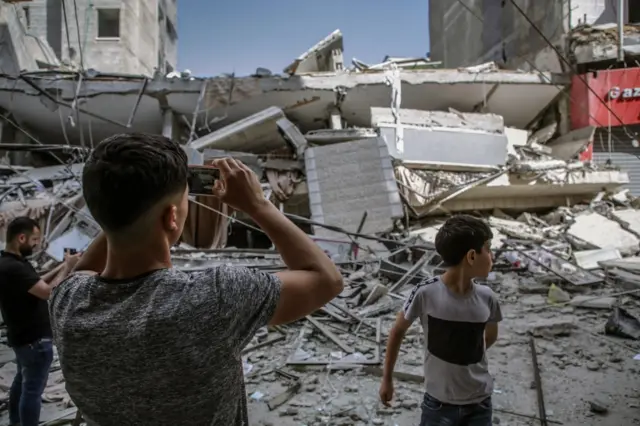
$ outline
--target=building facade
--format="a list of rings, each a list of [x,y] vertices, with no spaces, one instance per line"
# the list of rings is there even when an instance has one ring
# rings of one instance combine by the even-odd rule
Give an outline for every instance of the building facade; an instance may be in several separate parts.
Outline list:
[[[571,96],[559,98],[548,117],[557,122],[560,135],[575,131],[579,134],[591,134],[579,156],[580,159],[618,167],[629,174],[631,195],[640,196],[640,34],[640,0],[516,0],[517,4],[533,23],[567,60],[562,61],[547,42],[514,6],[511,0],[430,0],[430,30],[432,59],[444,62],[444,67],[470,66],[492,61],[508,69],[534,70],[572,73]],[[618,25],[620,16],[624,24],[621,39]]]
[[[581,156],[586,160],[592,160],[599,164],[610,164],[628,172],[630,180],[629,188],[631,195],[640,196],[640,67],[632,67],[591,72],[573,77],[570,94],[572,99],[570,115],[572,129],[581,129],[591,126],[595,128],[593,138]]]
[[[544,71],[563,72],[565,67],[555,53],[515,7],[510,0],[430,0],[429,25],[431,48],[430,52],[432,61],[441,61],[446,69],[464,66],[470,66],[492,61],[511,69],[532,70],[531,63],[537,68]],[[619,0],[516,0],[518,5],[547,38],[564,51],[565,36],[573,29],[585,24],[590,25],[616,24]],[[625,0],[625,23],[640,22],[640,2],[636,0]]]
[[[26,34],[45,41],[63,64],[86,69],[92,68],[101,72],[152,76],[156,72],[165,74],[175,69],[177,62],[177,0],[34,0],[6,6],[14,9],[20,15]]]

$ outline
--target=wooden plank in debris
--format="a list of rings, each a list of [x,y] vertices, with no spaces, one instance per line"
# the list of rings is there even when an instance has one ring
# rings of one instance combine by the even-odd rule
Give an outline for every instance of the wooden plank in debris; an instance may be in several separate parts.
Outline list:
[[[340,338],[325,327],[318,321],[310,316],[305,317],[311,324],[328,338],[332,341],[346,353],[351,354],[355,352],[353,348],[352,348],[343,341]]]
[[[400,289],[410,281],[413,277],[419,273],[424,265],[433,257],[425,253],[398,281],[389,288],[389,292],[396,292],[396,290]]]
[[[424,380],[424,376],[400,371],[393,371],[393,378],[398,380],[411,382],[423,384]],[[374,376],[379,377],[383,377],[383,369],[378,366],[364,366],[363,371]]]

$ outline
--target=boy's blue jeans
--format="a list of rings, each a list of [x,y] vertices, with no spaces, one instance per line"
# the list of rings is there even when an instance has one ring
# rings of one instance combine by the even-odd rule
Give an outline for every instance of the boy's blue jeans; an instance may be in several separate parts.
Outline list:
[[[492,426],[492,402],[490,397],[476,404],[462,405],[455,405],[443,403],[425,393],[425,396],[422,405],[422,413],[420,426]]]
[[[47,383],[49,371],[53,358],[53,345],[51,339],[41,339],[31,344],[13,348],[16,357],[17,373],[10,388],[9,401],[10,425],[19,424],[23,426],[37,426],[39,422],[42,395]]]

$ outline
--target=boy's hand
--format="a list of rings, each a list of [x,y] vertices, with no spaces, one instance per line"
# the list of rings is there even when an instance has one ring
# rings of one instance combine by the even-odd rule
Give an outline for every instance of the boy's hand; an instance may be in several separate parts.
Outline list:
[[[72,255],[67,252],[65,252],[64,257],[64,261],[70,269],[74,268],[78,262],[81,256],[81,253],[74,254]]]
[[[390,407],[390,401],[392,400],[394,391],[393,382],[391,379],[383,379],[380,388],[379,393],[381,401],[385,406]]]
[[[262,206],[269,204],[269,200],[266,200],[258,178],[254,172],[241,162],[230,158],[222,158],[214,161],[212,165],[220,170],[221,179],[215,181],[213,193],[225,203],[235,209],[245,213],[251,216],[255,212]]]

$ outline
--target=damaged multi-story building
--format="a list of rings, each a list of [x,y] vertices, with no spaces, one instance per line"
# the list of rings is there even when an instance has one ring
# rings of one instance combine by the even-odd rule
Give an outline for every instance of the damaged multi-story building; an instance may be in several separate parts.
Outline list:
[[[260,67],[251,75],[194,76],[176,70],[175,1],[85,2],[63,1],[0,2],[3,42],[0,60],[0,247],[8,221],[24,214],[40,221],[44,244],[32,260],[43,273],[63,260],[65,248],[84,250],[100,230],[84,204],[80,175],[87,155],[100,140],[115,133],[140,131],[162,134],[182,143],[191,164],[210,164],[213,159],[228,155],[246,163],[260,178],[266,196],[303,229],[336,262],[345,277],[345,292],[314,314],[288,326],[262,329],[242,353],[252,424],[307,425],[403,425],[419,423],[422,376],[422,338],[411,330],[396,370],[398,382],[393,408],[379,405],[377,392],[384,354],[384,338],[414,285],[443,271],[433,240],[445,217],[462,212],[485,216],[493,232],[494,272],[482,283],[492,287],[504,308],[505,320],[490,358],[497,373],[493,422],[503,424],[559,423],[574,426],[628,425],[637,418],[637,342],[613,341],[595,330],[604,328],[617,339],[630,336],[640,341],[640,321],[625,319],[621,306],[630,307],[629,297],[640,290],[640,223],[639,202],[624,191],[635,171],[591,161],[607,154],[615,165],[617,151],[597,152],[600,134],[605,144],[620,126],[599,99],[608,94],[608,105],[632,129],[637,116],[633,25],[624,25],[621,54],[616,18],[598,27],[611,8],[608,4],[562,30],[554,42],[574,47],[563,51],[569,66],[546,44],[533,40],[538,33],[503,2],[437,1],[430,16],[445,26],[432,25],[432,58],[386,56],[376,65],[345,57],[343,34],[337,29],[277,71]],[[180,243],[171,249],[173,266],[185,272],[221,265],[240,265],[271,272],[286,268],[270,241],[251,220],[210,196],[190,197],[189,213]],[[43,403],[43,426],[83,419],[66,392],[63,374],[55,362]],[[8,389],[17,369],[12,352],[0,339],[0,424],[8,423],[2,391]],[[556,2],[518,1],[533,22],[557,24]],[[537,372],[536,338],[543,380]],[[505,50],[502,33],[513,32]],[[548,412],[541,401],[545,388]],[[522,57],[536,64],[528,69]]]
[[[53,58],[45,69],[36,62],[25,73],[9,72],[0,75],[0,106],[3,110],[1,144],[7,175],[5,201],[0,208],[9,216],[29,213],[43,219],[48,241],[85,233],[90,236],[77,239],[78,250],[96,231],[84,213],[67,216],[64,209],[49,219],[50,209],[69,198],[83,208],[76,177],[82,169],[82,158],[99,140],[118,132],[144,131],[163,134],[183,143],[194,163],[206,163],[224,154],[241,158],[261,176],[271,198],[289,214],[312,220],[304,225],[317,241],[342,253],[352,243],[328,224],[352,232],[374,233],[397,229],[408,216],[417,219],[449,212],[501,209],[523,210],[553,207],[589,198],[601,190],[612,190],[628,182],[627,174],[614,170],[596,170],[555,148],[555,133],[545,138],[537,130],[551,103],[570,85],[571,79],[562,73],[503,71],[490,64],[462,69],[444,69],[441,62],[423,58],[385,58],[380,64],[367,64],[355,59],[345,65],[342,33],[337,29],[283,68],[282,74],[258,67],[252,76],[226,75],[196,79],[185,72],[152,73],[140,68],[137,74],[122,74],[64,54],[67,33],[63,32],[61,58],[50,48]],[[204,249],[231,246],[269,247],[263,235],[230,218],[235,215],[211,197],[194,200],[183,243]],[[168,32],[169,1],[152,5],[154,29],[159,33]],[[124,20],[144,17],[150,6],[134,3],[119,10],[121,35],[125,37]],[[100,8],[97,1],[83,13],[98,23],[90,28],[91,47],[98,44]],[[18,5],[2,5],[3,16],[17,17],[26,5],[32,7],[38,2],[23,2]],[[67,1],[62,14],[68,21],[75,21],[73,2]],[[164,36],[157,37],[153,62],[159,67],[160,50]],[[37,192],[43,182],[59,191],[53,199],[48,190]],[[83,57],[90,58],[90,48],[82,49]],[[16,38],[14,50],[19,51],[21,38]],[[58,248],[50,255],[60,257]]]
[[[5,50],[0,58],[0,65],[5,72],[40,69],[55,69],[61,67],[76,69],[93,69],[105,73],[113,73],[152,76],[156,73],[165,74],[174,70],[177,64],[177,0],[128,1],[124,2],[105,0],[77,1],[43,0],[4,2],[0,8],[0,21],[4,21],[3,30],[5,40],[10,40],[14,51]]]
[[[484,1],[464,0],[456,2],[430,0],[430,15],[431,54],[434,60],[441,61],[445,67],[470,66],[493,60],[503,68],[573,74],[566,95],[559,97],[545,119],[544,124],[556,123],[555,135],[567,135],[563,141],[567,149],[577,148],[583,160],[593,160],[600,164],[612,164],[629,173],[631,182],[628,187],[633,195],[640,195],[640,116],[637,112],[640,107],[640,3],[633,0],[594,1],[590,0],[548,1]]]

